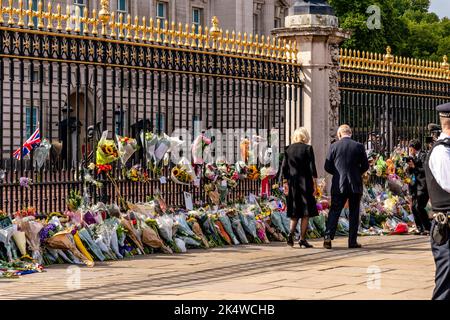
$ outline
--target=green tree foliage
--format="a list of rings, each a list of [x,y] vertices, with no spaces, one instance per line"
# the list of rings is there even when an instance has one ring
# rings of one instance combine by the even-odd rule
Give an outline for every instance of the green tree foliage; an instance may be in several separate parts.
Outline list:
[[[376,52],[385,52],[385,48],[390,44],[394,54],[421,59],[429,59],[441,62],[444,54],[450,55],[450,18],[441,19],[434,13],[428,12],[430,5],[430,0],[329,0],[330,5],[334,8],[336,14],[340,20],[340,26],[353,32],[352,37],[343,44],[343,48],[348,48]],[[380,28],[368,27],[367,21],[376,15],[377,11],[369,10],[374,5],[380,7]]]

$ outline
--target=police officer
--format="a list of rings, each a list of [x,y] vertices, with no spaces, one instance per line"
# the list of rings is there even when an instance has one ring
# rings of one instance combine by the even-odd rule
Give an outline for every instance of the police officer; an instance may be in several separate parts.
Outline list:
[[[442,127],[442,132],[432,149],[427,158],[427,162],[425,166],[428,191],[431,200],[434,216],[431,232],[431,242],[432,250],[436,266],[435,283],[435,287],[433,295],[433,300],[450,300],[450,240],[449,236],[450,232],[449,220],[450,212],[450,103],[436,107],[439,114]]]

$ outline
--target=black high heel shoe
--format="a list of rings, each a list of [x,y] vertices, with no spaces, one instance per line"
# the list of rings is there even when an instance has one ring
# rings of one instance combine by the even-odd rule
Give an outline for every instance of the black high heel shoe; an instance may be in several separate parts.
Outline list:
[[[294,235],[290,233],[287,238],[287,244],[292,247],[294,246]]]
[[[309,248],[313,248],[313,245],[309,244],[306,240],[300,240],[299,243],[300,247],[303,248],[301,247]]]

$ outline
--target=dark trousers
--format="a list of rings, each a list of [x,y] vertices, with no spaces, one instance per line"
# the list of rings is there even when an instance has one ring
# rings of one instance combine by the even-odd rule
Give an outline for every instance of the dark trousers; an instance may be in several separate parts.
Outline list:
[[[349,200],[349,240],[348,242],[349,246],[355,245],[357,242],[357,238],[359,226],[360,203],[362,195],[353,193],[347,193],[343,194],[336,194],[332,195],[331,202],[331,207],[329,212],[327,224],[325,234],[325,239],[329,239],[333,240],[335,235],[339,219],[339,218],[347,200]]]
[[[435,300],[450,300],[450,238],[446,243],[441,246],[439,246],[431,240],[431,245],[436,267],[435,280],[435,287],[432,299]]]
[[[430,231],[431,227],[431,223],[426,209],[425,209],[429,200],[429,196],[426,194],[414,195],[413,193],[412,198],[412,211],[416,225],[417,229],[421,232],[425,231]]]

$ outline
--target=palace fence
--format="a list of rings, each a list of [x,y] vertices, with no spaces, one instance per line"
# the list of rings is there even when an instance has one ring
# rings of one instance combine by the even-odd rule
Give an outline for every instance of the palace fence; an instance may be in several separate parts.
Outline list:
[[[358,141],[368,144],[371,132],[378,134],[379,138],[372,138],[372,143],[379,146],[379,151],[388,152],[398,145],[404,145],[413,138],[417,138],[425,142],[425,137],[430,135],[426,125],[433,123],[440,123],[435,109],[437,105],[450,101],[450,73],[446,55],[442,63],[393,56],[389,47],[385,55],[341,49],[340,65],[341,65],[339,86],[341,91],[340,123],[346,123],[354,128],[354,136]]]
[[[211,28],[198,28],[179,24],[120,16],[109,14],[107,5],[102,0],[102,11],[70,16],[70,9],[65,15],[60,7],[43,10],[41,1],[37,11],[25,10],[21,0],[17,8],[0,7],[0,208],[12,213],[23,206],[35,206],[40,212],[63,211],[69,190],[83,190],[82,168],[94,161],[96,145],[103,130],[108,130],[110,139],[116,134],[139,138],[141,131],[170,134],[175,130],[184,128],[192,132],[192,138],[202,130],[210,128],[255,130],[256,134],[267,134],[272,129],[279,129],[279,146],[287,144],[286,123],[296,128],[301,122],[301,93],[300,66],[296,59],[296,45],[269,38],[220,31],[216,18]],[[147,184],[126,180],[120,165],[116,165],[113,170],[121,193],[128,201],[142,201],[159,189],[171,206],[183,204],[182,190],[191,192],[197,200],[204,200],[203,188],[179,186],[171,182],[162,185],[150,172],[152,179]],[[16,160],[12,155],[38,127],[42,138],[48,139],[52,145],[51,155],[40,170],[33,168],[33,152],[30,159]],[[115,192],[111,183],[104,181],[105,187],[101,190],[89,187],[94,200],[114,200]],[[255,190],[260,183],[244,181],[230,195],[231,199]],[[127,167],[137,164],[145,165],[142,150],[130,160]],[[33,180],[29,188],[20,185],[21,176]],[[234,153],[238,154],[239,142],[236,136]],[[165,168],[165,176],[171,168]]]

